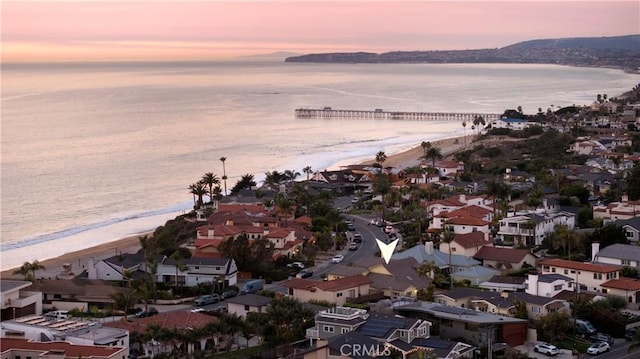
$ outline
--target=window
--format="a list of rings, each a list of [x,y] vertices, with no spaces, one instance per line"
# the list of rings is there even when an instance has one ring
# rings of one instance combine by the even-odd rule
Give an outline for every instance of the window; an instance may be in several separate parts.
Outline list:
[[[563,288],[562,284],[558,284],[560,285],[555,285],[554,288],[554,290],[562,290],[562,286]]]
[[[249,305],[245,305],[244,308],[247,312],[248,311],[250,310],[250,306]]]
[[[531,312],[534,313],[540,313],[540,308],[536,306],[532,306],[531,308]]]
[[[571,274],[575,274],[577,272],[575,270],[571,270]]]
[[[552,269],[551,267],[551,272],[554,273],[556,273],[556,269],[554,266]]]
[[[349,328],[341,328],[341,333],[344,334],[349,332]]]
[[[564,273],[565,275],[568,274],[568,269],[564,269]]]
[[[199,266],[197,266],[193,267],[197,270],[199,269]]]
[[[333,326],[324,325],[323,327],[323,331],[329,333],[334,333],[335,329]]]
[[[593,279],[601,280],[602,278],[602,274],[600,273],[594,273],[593,275]]]
[[[543,266],[543,271],[549,271],[549,266]]]
[[[336,292],[336,297],[342,297],[343,295],[343,293],[342,292],[338,292],[337,294]]]
[[[456,252],[456,247],[452,247],[451,251],[452,249],[452,252]]]
[[[630,260],[624,259],[622,261],[622,265],[626,265],[626,266],[630,265]]]

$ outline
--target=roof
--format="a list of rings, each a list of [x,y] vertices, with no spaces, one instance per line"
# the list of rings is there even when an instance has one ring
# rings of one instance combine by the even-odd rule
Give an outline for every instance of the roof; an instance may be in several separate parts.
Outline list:
[[[0,292],[4,293],[9,291],[22,289],[28,287],[33,283],[29,281],[13,280],[2,279],[1,281],[0,279]]]
[[[446,296],[454,300],[473,297],[474,298],[490,298],[496,295],[496,292],[489,291],[472,288],[456,288],[451,290],[436,294],[436,296]]]
[[[324,281],[312,280],[301,278],[293,278],[283,283],[283,286],[295,289],[309,290],[312,291],[316,289],[324,291],[329,291],[334,292],[352,288],[367,284],[371,284],[372,280],[361,275],[355,275],[353,276],[345,277],[329,281]]]
[[[267,306],[272,300],[272,298],[264,296],[253,294],[244,294],[246,295],[241,295],[227,299],[227,303],[246,305],[252,306],[259,307]]]
[[[622,244],[615,244],[608,246],[601,249],[596,256],[596,263],[600,257],[604,257],[628,260],[640,261],[640,246],[636,245]]]
[[[447,319],[453,322],[464,322],[480,324],[513,324],[517,323],[526,324],[528,320],[499,315],[463,308],[443,306],[437,303],[421,301],[401,306],[396,308],[396,311],[403,313],[419,312],[428,314],[434,317],[439,318]]]
[[[328,275],[345,276],[362,275],[367,270],[363,267],[357,266],[353,266],[341,264],[337,264],[332,266],[331,266],[327,273]]]
[[[572,281],[572,279],[566,276],[560,274],[554,273],[550,273],[552,274],[543,274],[538,276],[538,280],[539,282],[550,283],[554,282],[558,280],[568,281]]]
[[[624,278],[611,280],[600,285],[603,287],[617,289],[633,291],[640,291],[640,281],[629,278]]]
[[[477,265],[469,268],[452,273],[453,278],[459,277],[474,278],[482,279],[483,278],[487,278],[490,276],[494,276],[500,273],[499,271],[494,269],[482,266]]]
[[[378,338],[387,339],[396,329],[410,329],[421,320],[414,318],[407,318],[399,316],[374,312],[370,312],[365,323],[359,326],[356,331],[373,338]]]
[[[528,254],[531,255],[529,251],[524,249],[506,248],[495,247],[491,246],[483,246],[474,256],[474,258],[484,260],[488,260],[495,261],[503,263],[518,263],[522,261]],[[535,263],[529,263],[533,265]]]
[[[567,260],[561,259],[550,259],[539,262],[540,265],[549,266],[579,270],[602,273],[609,273],[619,271],[623,268],[621,266],[605,264],[593,263],[586,263]]]
[[[0,346],[3,353],[12,349],[21,350],[32,350],[46,352],[56,349],[57,350],[64,351],[66,359],[71,357],[78,358],[82,357],[84,358],[99,357],[104,358],[111,357],[125,351],[125,348],[106,346],[80,345],[72,344],[68,342],[61,341],[49,342],[38,342],[21,339],[5,338],[0,338]]]
[[[352,348],[356,345],[360,345],[360,347],[373,348],[379,348],[378,352],[383,352],[385,348],[384,344],[368,336],[355,331],[351,331],[343,335],[334,336],[328,340],[327,346],[339,353],[341,349],[348,348]],[[357,352],[364,355],[357,355],[355,352],[350,354],[349,358],[358,359],[373,359],[373,356],[366,355],[369,352],[361,351]]]
[[[453,240],[453,241],[457,243],[464,248],[469,248],[478,247],[490,244],[490,242],[484,239],[485,233],[478,231],[465,234],[455,234]]]
[[[480,262],[470,257],[466,257],[461,255],[452,254],[451,256],[434,248],[432,254],[426,254],[425,245],[419,244],[402,252],[394,253],[392,256],[392,260],[405,259],[403,258],[412,257],[419,263],[432,262],[440,268],[444,268],[449,267],[449,258],[451,258],[451,265],[458,267],[469,267],[480,264]]]
[[[525,281],[525,277],[504,276],[500,275],[496,275],[486,282],[496,283],[511,284],[523,285]]]
[[[139,333],[145,333],[148,327],[154,325],[158,325],[164,328],[177,328],[181,329],[192,328],[201,328],[210,322],[219,320],[216,317],[201,313],[186,310],[180,311],[173,311],[161,313],[155,316],[142,318],[129,317],[127,321],[123,319],[113,322],[105,322],[104,326],[129,330],[129,332],[135,331]]]

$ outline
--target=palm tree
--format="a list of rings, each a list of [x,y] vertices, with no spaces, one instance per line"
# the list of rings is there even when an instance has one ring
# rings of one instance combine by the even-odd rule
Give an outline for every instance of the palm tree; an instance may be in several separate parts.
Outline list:
[[[484,117],[481,115],[475,115],[473,120],[473,124],[479,131],[479,125],[481,125],[484,127],[486,124]]]
[[[293,207],[293,203],[287,198],[283,196],[278,200],[277,204],[281,213],[284,215],[285,221],[285,226],[289,225],[288,224],[288,218],[292,213]]]
[[[300,176],[300,173],[295,170],[285,170],[283,174],[284,178],[288,181],[295,181],[296,178]]]
[[[204,174],[202,180],[201,180],[203,184],[207,185],[209,189],[209,195],[210,203],[214,204],[213,203],[213,199],[214,197],[213,186],[215,185],[219,185],[220,183],[218,176],[213,173],[209,172]]]
[[[427,150],[432,147],[432,146],[431,142],[426,141],[422,141],[424,142],[421,142],[421,146],[423,150],[423,155],[426,156]]]
[[[175,281],[176,289],[179,288],[179,284],[178,280],[180,271],[184,271],[187,269],[183,262],[181,261],[184,259],[180,254],[180,252],[176,251],[169,257],[173,260],[176,271],[175,276]]]
[[[376,155],[375,160],[379,167],[382,168],[384,163],[387,159],[387,156],[385,152],[383,151],[379,151]]]
[[[311,166],[307,166],[303,168],[303,172],[307,175],[307,182],[309,181],[310,175],[312,172],[313,174],[312,168]]]
[[[438,160],[442,159],[443,157],[441,150],[439,147],[431,147],[426,151],[425,158],[426,159],[431,159],[432,163],[432,166],[435,170],[435,162]]]
[[[466,128],[467,124],[465,120],[464,122],[463,120],[462,125],[464,129],[464,148],[466,149],[467,144],[466,141],[467,140],[466,137]]]
[[[449,267],[450,275],[449,273],[450,279],[450,288],[453,288],[453,280],[452,273],[453,275],[452,260],[451,243],[453,240],[455,235],[453,231],[453,229],[449,224],[446,220],[443,226],[442,236],[442,240],[446,243],[448,243],[449,261]]]
[[[38,260],[34,260],[34,261],[30,263],[25,261],[22,266],[18,269],[12,273],[17,274],[23,275],[25,280],[35,280],[36,276],[35,271],[42,270],[46,269],[44,265],[40,264]]]
[[[224,183],[224,194],[226,197],[227,193],[227,182],[226,168],[225,163],[227,158],[225,157],[221,157],[219,160],[222,162],[223,166],[223,174],[222,179]]]
[[[194,195],[194,208],[200,208],[203,204],[203,197],[206,193],[206,190],[205,185],[203,182],[199,181],[189,186],[190,193]],[[196,200],[196,196],[197,198],[197,203]]]
[[[134,291],[128,290],[126,291],[122,291],[111,294],[110,296],[114,301],[114,308],[120,310],[124,311],[124,316],[125,322],[127,319],[127,315],[130,309],[134,307],[138,300],[138,299]]]

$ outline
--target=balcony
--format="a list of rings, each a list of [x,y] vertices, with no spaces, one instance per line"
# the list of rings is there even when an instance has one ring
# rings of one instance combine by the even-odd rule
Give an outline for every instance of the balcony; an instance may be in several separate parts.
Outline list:
[[[509,235],[531,236],[535,235],[534,234],[534,230],[532,229],[511,228],[509,227],[500,227],[498,234]]]
[[[306,329],[306,338],[313,339],[319,339],[319,336],[318,329],[314,328],[310,328]]]

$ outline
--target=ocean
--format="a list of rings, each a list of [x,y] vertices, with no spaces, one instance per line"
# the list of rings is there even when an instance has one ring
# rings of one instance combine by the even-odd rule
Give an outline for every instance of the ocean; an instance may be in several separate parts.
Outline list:
[[[544,65],[461,64],[311,64],[256,60],[227,62],[109,62],[2,65],[1,204],[0,248],[1,270],[17,267],[26,261],[44,259],[151,230],[194,206],[188,187],[208,171],[223,176],[221,157],[226,157],[227,189],[231,188],[242,175],[253,174],[259,183],[268,171],[301,170],[308,165],[314,170],[335,169],[340,165],[374,159],[378,150],[390,154],[411,148],[421,142],[463,135],[462,123],[449,122],[295,119],[295,108],[323,108],[364,110],[502,113],[505,109],[521,107],[529,115],[541,108],[591,104],[599,93],[614,97],[639,84],[640,76],[615,70]]]

